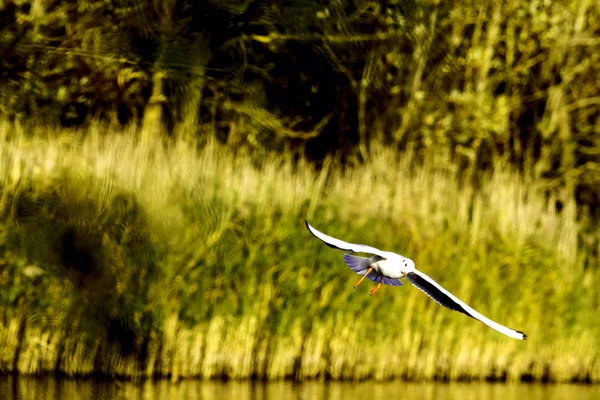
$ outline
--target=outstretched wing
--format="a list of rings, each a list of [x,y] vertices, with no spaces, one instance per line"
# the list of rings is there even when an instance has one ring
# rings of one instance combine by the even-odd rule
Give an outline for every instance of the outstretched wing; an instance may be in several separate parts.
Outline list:
[[[479,313],[446,290],[431,278],[425,274],[415,269],[414,271],[407,274],[406,277],[412,284],[424,292],[439,304],[449,309],[460,312],[480,321],[491,328],[510,337],[524,341],[527,337],[524,333],[509,328],[499,324],[491,320]]]
[[[330,247],[345,251],[363,253],[368,253],[377,255],[386,258],[385,252],[370,246],[359,244],[354,244],[350,243],[334,238],[323,233],[319,231],[313,227],[306,221],[305,222],[308,229],[311,233]]]

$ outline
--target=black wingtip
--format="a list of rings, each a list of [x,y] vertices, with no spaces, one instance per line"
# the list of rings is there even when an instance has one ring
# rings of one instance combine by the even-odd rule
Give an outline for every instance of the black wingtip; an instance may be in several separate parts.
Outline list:
[[[522,335],[523,340],[527,340],[527,335],[520,331],[517,331],[518,333]]]
[[[308,230],[312,233],[310,224],[309,224],[307,220],[305,220],[305,225]]]

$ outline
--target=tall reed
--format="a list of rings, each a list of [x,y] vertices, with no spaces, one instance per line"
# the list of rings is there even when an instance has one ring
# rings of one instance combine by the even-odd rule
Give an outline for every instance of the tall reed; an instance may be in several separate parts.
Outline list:
[[[283,155],[258,162],[245,153],[234,154],[213,141],[200,146],[183,140],[148,139],[142,143],[137,128],[122,129],[97,124],[76,135],[0,123],[0,161],[0,370],[31,374],[58,371],[71,375],[98,373],[130,377],[163,376],[175,380],[188,377],[331,379],[472,379],[582,381],[600,381],[597,268],[584,262],[594,250],[577,241],[582,222],[577,222],[573,200],[568,200],[559,213],[541,189],[545,182],[524,179],[501,163],[477,185],[462,180],[445,152],[433,152],[417,163],[412,152],[399,154],[382,146],[374,149],[366,165],[343,168],[332,158],[317,172],[305,161]],[[323,245],[304,229],[304,219],[333,236],[394,251],[413,258],[417,266],[484,315],[529,334],[526,342],[511,340],[462,315],[444,310],[412,286],[387,288],[370,297],[368,283],[351,290],[357,278],[343,263],[340,253]]]

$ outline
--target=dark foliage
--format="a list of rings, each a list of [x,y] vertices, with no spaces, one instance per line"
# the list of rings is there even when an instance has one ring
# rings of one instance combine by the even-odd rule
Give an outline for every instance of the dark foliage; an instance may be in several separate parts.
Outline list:
[[[555,2],[550,5],[492,1],[481,7],[470,2],[448,3],[432,1],[323,1],[213,0],[198,2],[179,0],[140,2],[129,0],[35,3],[7,1],[0,8],[0,113],[6,116],[68,126],[81,126],[94,118],[119,120],[122,124],[143,120],[151,106],[160,111],[155,116],[171,134],[180,123],[190,120],[197,138],[213,135],[233,147],[245,147],[263,157],[270,151],[296,150],[317,161],[335,152],[349,162],[365,159],[373,139],[400,148],[441,148],[453,153],[455,164],[473,178],[499,160],[509,160],[525,174],[548,179],[549,189],[560,197],[561,190],[575,188],[578,202],[595,214],[599,203],[598,80],[597,40],[600,10],[598,4],[571,0]]]

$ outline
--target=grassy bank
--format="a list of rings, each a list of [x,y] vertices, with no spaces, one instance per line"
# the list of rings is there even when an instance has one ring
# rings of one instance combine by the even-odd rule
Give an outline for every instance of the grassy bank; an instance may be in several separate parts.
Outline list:
[[[567,199],[560,214],[539,189],[545,182],[524,180],[499,163],[478,190],[459,178],[445,154],[430,153],[418,168],[409,153],[396,154],[381,147],[366,165],[344,170],[331,160],[318,173],[302,161],[295,163],[284,156],[259,163],[244,154],[234,154],[212,142],[200,147],[184,141],[136,141],[136,132],[94,125],[80,135],[63,135],[1,123],[0,160],[0,370],[30,374],[59,371],[68,375],[98,373],[129,376],[264,378],[405,379],[534,379],[600,381],[598,293],[595,289],[600,279],[595,265],[586,266],[587,254],[596,251],[577,241],[582,222],[575,221],[575,204]],[[413,258],[417,266],[486,316],[529,334],[526,342],[509,339],[462,315],[443,310],[414,287],[386,288],[369,297],[369,283],[352,290],[357,277],[344,265],[340,254],[312,238],[303,226],[305,218],[328,234],[393,250]]]

